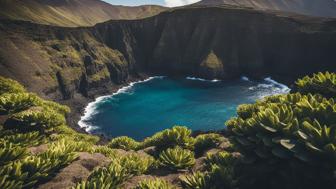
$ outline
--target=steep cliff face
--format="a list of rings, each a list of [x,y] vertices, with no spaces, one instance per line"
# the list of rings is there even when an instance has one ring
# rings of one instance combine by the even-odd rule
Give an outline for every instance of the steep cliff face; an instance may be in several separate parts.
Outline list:
[[[40,25],[24,22],[0,21],[0,74],[21,81],[31,90],[55,99],[71,99],[80,96],[85,97],[107,93],[115,86],[125,82],[144,73],[151,74],[161,74],[179,76],[192,75],[207,78],[217,78],[221,79],[237,77],[243,74],[258,77],[267,75],[291,78],[317,71],[330,70],[335,70],[336,51],[336,21],[331,19],[320,19],[316,18],[280,15],[251,10],[230,8],[185,8],[163,13],[157,16],[141,20],[110,21],[86,28],[68,28]]]
[[[248,7],[260,10],[275,10],[279,11],[292,12],[300,14],[316,16],[331,17],[336,17],[336,2],[333,0],[202,0],[194,5],[216,6],[221,5],[232,5],[242,7]]]

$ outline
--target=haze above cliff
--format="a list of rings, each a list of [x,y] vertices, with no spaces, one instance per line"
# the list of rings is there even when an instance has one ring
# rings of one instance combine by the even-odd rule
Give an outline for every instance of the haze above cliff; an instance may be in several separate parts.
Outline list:
[[[196,5],[216,6],[225,4],[243,7],[249,7],[260,10],[275,10],[279,11],[292,12],[302,14],[315,16],[332,17],[336,17],[336,2],[333,0],[203,0],[195,4]]]
[[[91,26],[98,23],[113,19],[115,20],[122,19],[133,19],[142,18],[155,15],[168,8],[152,5],[134,7],[120,6],[115,6],[99,0],[22,0],[0,0],[0,19],[22,20],[42,24],[47,24],[51,25],[72,27],[77,26]]]

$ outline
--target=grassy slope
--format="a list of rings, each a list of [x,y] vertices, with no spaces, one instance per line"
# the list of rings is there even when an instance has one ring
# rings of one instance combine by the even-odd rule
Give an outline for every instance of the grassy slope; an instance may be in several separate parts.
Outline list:
[[[5,19],[9,19],[31,21],[37,23],[71,27],[76,26],[89,26],[112,19],[133,19],[142,18],[154,15],[166,9],[166,8],[158,6],[142,6],[136,7],[114,6],[99,0],[63,0],[55,2],[56,1],[44,0],[39,1],[37,0],[0,0],[0,18]]]
[[[302,14],[317,16],[336,17],[336,3],[332,0],[325,0],[321,1],[311,0],[203,0],[200,2],[196,3],[196,5],[213,5],[226,4],[230,5],[239,6],[251,7],[256,9],[265,10],[273,10],[291,12]]]

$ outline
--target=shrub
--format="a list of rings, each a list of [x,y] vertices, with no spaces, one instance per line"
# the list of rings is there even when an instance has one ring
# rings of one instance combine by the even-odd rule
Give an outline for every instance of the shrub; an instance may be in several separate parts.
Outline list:
[[[49,149],[53,149],[53,151],[60,151],[60,153],[64,153],[79,152],[93,152],[94,150],[93,146],[91,143],[79,141],[75,141],[67,139],[64,139],[57,141],[50,144],[48,146]]]
[[[72,189],[115,189],[119,188],[124,181],[131,177],[131,176],[122,166],[117,163],[113,162],[111,162],[108,167],[102,167],[94,170],[94,172],[89,176],[88,180],[77,184],[74,188],[73,186]]]
[[[214,154],[207,154],[205,161],[206,165],[207,163],[208,167],[210,167],[215,164],[217,165],[224,166],[231,166],[235,163],[236,159],[236,158],[233,157],[232,154],[229,153],[224,151],[222,151]]]
[[[37,96],[29,93],[7,93],[0,96],[0,114],[6,114],[15,113],[29,108],[30,107],[35,105],[37,101]]]
[[[133,175],[140,175],[145,173],[150,169],[155,166],[155,162],[154,158],[148,155],[141,155],[134,153],[130,154],[129,154],[119,159],[119,161],[117,161],[123,168],[127,170],[127,172]]]
[[[31,109],[14,114],[10,119],[10,124],[5,124],[5,128],[8,129],[17,129],[25,132],[30,131],[37,130],[41,132],[46,132],[52,130],[56,127],[65,124],[65,120],[64,116],[54,111],[50,110],[49,111],[43,110],[37,108],[35,109]]]
[[[199,135],[196,137],[194,146],[195,152],[198,155],[202,155],[205,151],[210,149],[213,148],[217,147],[224,139],[224,137],[218,134],[212,133],[208,134],[203,134]]]
[[[10,179],[8,175],[4,175],[1,179],[0,177],[0,188],[7,189],[20,189],[24,186],[22,186],[23,184],[22,182],[18,182]]]
[[[139,183],[138,184],[134,189],[174,189],[175,187],[171,185],[166,181],[161,179],[153,179],[149,180],[144,180]]]
[[[159,162],[161,166],[166,167],[173,170],[182,170],[191,168],[195,163],[194,153],[189,150],[183,149],[179,147],[174,147],[176,148],[170,148],[162,152],[161,153],[159,157]]]
[[[40,134],[39,132],[32,132],[28,133],[21,133],[11,134],[3,135],[2,138],[3,140],[13,144],[17,146],[24,147],[36,146],[45,142],[45,136]]]
[[[209,189],[211,188],[211,184],[209,182],[209,178],[208,174],[204,173],[198,171],[198,172],[193,173],[188,175],[184,175],[180,176],[180,180],[183,187],[183,188],[188,189]]]
[[[328,72],[322,73],[320,72],[316,74],[313,74],[313,76],[305,76],[304,78],[296,80],[296,85],[298,92],[302,93],[303,94],[311,93],[315,94],[317,93],[323,95],[323,96],[333,98],[331,97],[336,97],[336,73],[332,73]]]
[[[295,94],[279,95],[266,98],[249,107],[246,111],[252,111],[249,117],[240,117],[234,118],[227,122],[228,129],[232,135],[232,139],[236,147],[245,157],[245,163],[267,165],[274,167],[279,166],[278,172],[286,169],[288,173],[294,171],[302,178],[288,178],[293,185],[298,185],[314,186],[313,182],[326,184],[331,182],[331,178],[336,167],[336,128],[334,125],[336,122],[336,105],[333,99],[329,99],[325,98],[320,95],[302,95],[296,92]],[[318,173],[325,175],[321,180],[308,179]],[[274,174],[275,180],[280,181],[285,174]],[[265,176],[261,176],[261,180],[273,175],[268,174]],[[309,185],[302,182],[311,182]]]
[[[111,142],[107,145],[111,148],[114,148],[126,150],[134,150],[138,149],[140,143],[129,137],[123,136],[121,136],[123,137],[118,137],[111,140]]]
[[[325,99],[318,95],[310,95],[291,94],[278,96],[276,98],[266,99],[257,103],[254,108],[256,110],[251,117],[244,119],[240,117],[235,118],[227,123],[228,128],[234,136],[234,141],[247,153],[255,158],[270,159],[274,160],[279,159],[284,159],[295,158],[306,162],[310,162],[317,158],[327,159],[334,161],[335,153],[332,146],[335,146],[335,136],[332,134],[336,128],[331,125],[336,122],[336,105],[333,99]]]
[[[119,158],[118,155],[118,151],[114,149],[112,149],[106,146],[96,146],[93,148],[93,152],[96,153],[100,153],[111,159],[114,159]]]
[[[2,77],[0,75],[0,95],[4,94],[5,93],[21,93],[26,91],[23,86],[16,81]]]
[[[212,164],[214,165],[211,165],[211,169],[209,173],[210,181],[209,181],[214,189],[219,189],[223,188],[228,189],[232,189],[236,187],[237,183],[237,181],[234,175],[234,170],[233,166],[221,166],[216,164]]]
[[[56,152],[52,149],[51,149],[37,156],[28,156],[20,160],[11,162],[11,163],[4,166],[0,169],[0,179],[5,177],[9,179],[5,182],[7,183],[11,181],[14,181],[22,186],[22,188],[34,188],[35,185],[40,182],[45,181],[49,179],[60,169],[71,162],[77,157],[75,153],[65,153],[60,150]]]
[[[51,140],[59,140],[66,139],[74,141],[81,141],[93,144],[95,144],[101,139],[97,136],[91,135],[89,134],[79,133],[75,131],[71,128],[66,125],[61,125],[57,127],[53,130],[58,134],[56,135],[52,135],[51,138],[50,136]]]
[[[176,126],[171,129],[167,129],[161,132],[157,133],[153,136],[144,140],[143,145],[143,147],[155,146],[158,151],[160,151],[164,150],[168,148],[172,148],[176,146],[180,146],[180,147],[188,149],[192,149],[194,144],[194,138],[191,137],[191,130],[187,129],[186,127]]]
[[[20,147],[13,145],[13,143],[1,141],[0,144],[0,166],[10,163],[12,161],[23,158],[23,157],[27,156],[27,152],[25,148]]]

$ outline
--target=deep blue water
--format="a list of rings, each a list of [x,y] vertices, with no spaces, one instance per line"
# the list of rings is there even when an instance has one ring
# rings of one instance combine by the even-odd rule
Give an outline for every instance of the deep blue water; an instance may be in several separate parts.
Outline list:
[[[135,139],[140,140],[157,132],[175,125],[179,125],[186,126],[193,130],[217,130],[225,128],[224,123],[230,118],[236,115],[236,109],[239,104],[248,103],[252,103],[256,100],[268,95],[288,92],[288,88],[269,79],[259,82],[248,81],[246,77],[239,80],[227,82],[217,81],[209,81],[192,78],[187,79],[175,79],[164,77],[159,77],[121,89],[118,93],[111,96],[98,98],[95,103],[90,103],[86,110],[86,114],[81,118],[80,125],[86,128],[89,132],[103,134],[110,137],[125,136],[129,136]]]

